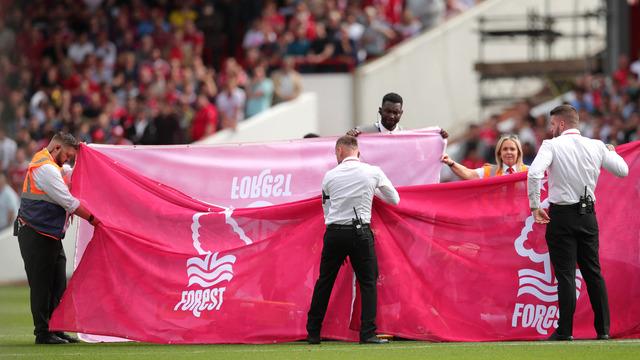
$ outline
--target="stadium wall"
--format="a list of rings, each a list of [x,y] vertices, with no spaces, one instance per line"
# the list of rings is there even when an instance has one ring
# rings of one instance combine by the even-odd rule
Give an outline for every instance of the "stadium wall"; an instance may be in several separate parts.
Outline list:
[[[275,141],[301,138],[306,134],[310,132],[318,132],[318,103],[316,93],[305,92],[296,99],[291,101],[279,104],[252,117],[238,124],[237,130],[226,129],[195,143],[198,144],[210,144]]]
[[[478,76],[473,67],[479,58],[478,19],[482,16],[493,17],[506,15],[515,20],[503,22],[504,28],[526,28],[525,18],[528,11],[536,10],[540,15],[545,13],[545,4],[549,5],[551,14],[557,15],[574,13],[574,4],[577,11],[596,10],[600,4],[600,0],[558,1],[530,0],[488,0],[414,39],[395,48],[387,55],[356,69],[354,82],[355,124],[365,124],[375,121],[382,96],[387,92],[394,91],[403,96],[405,103],[402,123],[405,128],[420,128],[430,126],[440,126],[449,130],[464,129],[469,122],[480,120]],[[603,36],[602,40],[587,44],[569,39],[558,40],[553,47],[553,56],[557,58],[573,58],[595,53],[604,48],[605,23],[593,21],[588,29],[583,29],[569,20],[557,23],[556,30],[565,33],[589,30]],[[527,40],[513,40],[485,45],[483,61],[495,61],[526,60],[528,48]],[[540,88],[542,82],[536,80],[521,83],[533,92]],[[542,57],[546,56],[546,48],[541,44],[535,49]]]

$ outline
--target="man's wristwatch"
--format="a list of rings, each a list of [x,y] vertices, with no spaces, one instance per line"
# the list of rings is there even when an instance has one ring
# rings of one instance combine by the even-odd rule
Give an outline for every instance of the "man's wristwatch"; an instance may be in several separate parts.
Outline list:
[[[90,223],[94,223],[93,222],[95,218],[93,214],[91,214],[88,219],[89,224]]]

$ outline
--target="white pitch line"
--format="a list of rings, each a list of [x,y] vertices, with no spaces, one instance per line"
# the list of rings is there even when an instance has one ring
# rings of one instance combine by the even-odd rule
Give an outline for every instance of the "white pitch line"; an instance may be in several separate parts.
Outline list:
[[[439,347],[469,348],[489,345],[502,347],[533,346],[565,346],[598,345],[602,347],[617,346],[640,346],[640,340],[632,339],[624,339],[626,340],[598,341],[581,340],[570,342],[559,341],[521,342],[501,342],[461,343],[433,343],[417,345],[377,345],[373,346],[352,344],[357,346],[352,347],[342,344],[337,346],[331,343],[326,343],[323,345],[307,345],[303,343],[299,344],[300,348],[288,349],[286,350],[276,344],[252,345],[256,348],[248,349],[233,349],[217,350],[213,349],[216,345],[178,345],[181,346],[207,346],[207,350],[180,351],[180,355],[207,353],[215,354],[234,353],[247,353],[280,352],[286,353],[293,352],[327,351],[342,352],[350,352],[396,350],[402,350],[423,349]],[[87,352],[80,353],[68,353],[42,354],[24,353],[0,354],[0,358],[7,357],[48,357],[52,355],[72,357],[81,356],[87,356]],[[126,355],[130,356],[139,355],[159,355],[156,351],[124,351],[120,352],[109,352],[108,355]],[[156,345],[160,348],[164,345]],[[267,346],[271,348],[260,348]],[[72,345],[61,345],[64,346],[74,346]],[[90,349],[87,345],[86,350]]]

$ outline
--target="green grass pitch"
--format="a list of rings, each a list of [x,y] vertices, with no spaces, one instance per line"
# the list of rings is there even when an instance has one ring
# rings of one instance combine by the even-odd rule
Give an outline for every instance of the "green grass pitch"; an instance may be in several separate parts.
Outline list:
[[[582,360],[603,359],[640,359],[640,340],[553,342],[452,343],[433,343],[413,341],[396,341],[386,345],[363,345],[333,341],[314,346],[301,342],[267,345],[161,345],[141,343],[121,343],[103,344],[33,345],[34,340],[28,302],[28,288],[24,286],[0,286],[0,359],[151,359],[155,360],[168,359],[174,360],[185,359],[368,359],[436,359],[440,360],[453,359],[459,360],[468,359],[559,359],[563,360],[576,359]]]

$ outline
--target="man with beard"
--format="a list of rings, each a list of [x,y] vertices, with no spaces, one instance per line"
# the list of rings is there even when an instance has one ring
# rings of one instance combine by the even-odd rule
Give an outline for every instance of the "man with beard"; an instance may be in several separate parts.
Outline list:
[[[544,140],[528,172],[528,195],[531,210],[536,223],[547,224],[545,236],[558,285],[558,298],[560,315],[557,329],[547,340],[572,341],[573,317],[576,305],[576,262],[579,266],[583,277],[586,283],[589,297],[594,313],[594,326],[599,340],[609,340],[610,318],[606,288],[599,261],[599,232],[595,209],[595,187],[602,167],[617,177],[624,177],[628,175],[628,166],[612,145],[605,145],[602,141],[583,137],[578,129],[579,121],[578,113],[572,105],[560,105],[550,112],[550,122],[554,139]],[[550,205],[548,214],[540,205],[540,183],[546,171],[548,171],[548,198]]]
[[[62,165],[75,157],[78,146],[77,140],[70,134],[61,132],[54,135],[48,146],[35,154],[29,165],[22,189],[21,203],[14,228],[14,235],[17,235],[30,289],[30,303],[34,326],[35,344],[61,344],[79,341],[61,332],[53,333],[49,331],[49,319],[59,302],[66,287],[66,259],[61,240],[64,236],[70,214],[76,214],[96,227],[101,222],[84,207],[80,201],[71,195],[63,177],[71,172],[71,167]]]
[[[362,133],[370,133],[393,134],[398,132],[404,130],[399,124],[401,118],[403,113],[403,100],[401,96],[396,93],[389,93],[383,96],[381,107],[379,107],[378,112],[380,115],[380,121],[373,124],[359,127],[350,130],[345,134],[356,137]],[[444,129],[439,132],[444,139],[448,138],[448,134]]]

